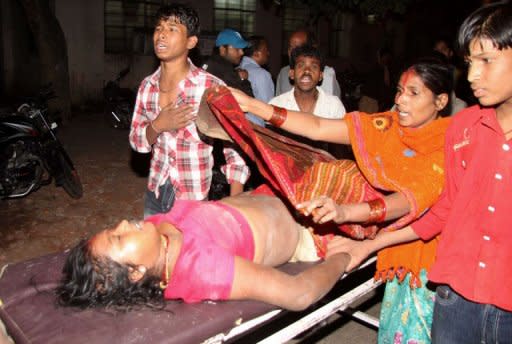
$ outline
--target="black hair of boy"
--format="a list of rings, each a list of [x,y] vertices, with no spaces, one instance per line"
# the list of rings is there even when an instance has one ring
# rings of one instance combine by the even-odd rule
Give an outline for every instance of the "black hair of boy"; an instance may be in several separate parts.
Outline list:
[[[187,37],[195,36],[199,36],[200,32],[199,16],[196,10],[186,5],[180,4],[173,4],[162,6],[157,12],[155,18],[155,25],[162,21],[166,21],[171,19],[177,23],[184,25],[187,29]]]
[[[314,58],[318,59],[320,63],[321,71],[323,71],[325,66],[325,61],[322,55],[318,49],[310,45],[305,45],[297,47],[291,51],[290,62],[290,69],[294,69],[296,64],[296,60],[300,57],[307,57]]]
[[[512,47],[512,3],[505,1],[491,4],[480,8],[467,17],[461,26],[458,36],[458,48],[463,56],[470,56],[470,44],[475,39],[487,39],[491,40],[497,49],[501,50]]]

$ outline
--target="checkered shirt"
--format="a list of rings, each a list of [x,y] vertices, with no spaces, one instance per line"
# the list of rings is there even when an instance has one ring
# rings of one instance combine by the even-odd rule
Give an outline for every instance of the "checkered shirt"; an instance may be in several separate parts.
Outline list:
[[[130,144],[135,151],[143,153],[152,152],[152,156],[148,184],[148,189],[155,192],[158,198],[158,186],[163,185],[169,178],[175,189],[177,199],[188,199],[201,200],[206,199],[211,184],[213,160],[211,141],[206,142],[200,139],[194,122],[185,127],[171,132],[167,131],[160,134],[152,146],[147,142],[146,129],[158,115],[160,111],[159,102],[159,91],[160,67],[154,73],[143,80],[139,88],[135,106],[129,138]],[[197,67],[189,60],[190,69],[188,74],[178,85],[179,91],[175,105],[188,104],[192,105],[197,113],[203,93],[207,88],[218,85],[224,85],[223,81]],[[226,164],[221,168],[229,183],[236,181],[245,184],[250,174],[249,169],[239,154],[233,148],[224,148]]]

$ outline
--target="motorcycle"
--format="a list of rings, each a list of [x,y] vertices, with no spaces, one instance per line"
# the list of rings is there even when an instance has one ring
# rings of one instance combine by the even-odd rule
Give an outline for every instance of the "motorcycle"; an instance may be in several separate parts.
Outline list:
[[[111,124],[114,128],[121,129],[129,129],[131,124],[136,95],[131,89],[120,87],[120,81],[128,74],[130,70],[129,68],[125,68],[118,74],[114,80],[111,80],[106,83],[103,89],[104,100],[105,104],[105,113]]]
[[[49,121],[47,101],[55,97],[52,91],[48,89],[41,93],[37,98],[18,107],[16,112],[0,116],[0,199],[23,197],[36,190],[41,186],[50,184],[54,178],[56,186],[62,186],[67,193],[74,199],[82,198],[83,189],[77,172],[69,156],[55,134],[57,123]]]

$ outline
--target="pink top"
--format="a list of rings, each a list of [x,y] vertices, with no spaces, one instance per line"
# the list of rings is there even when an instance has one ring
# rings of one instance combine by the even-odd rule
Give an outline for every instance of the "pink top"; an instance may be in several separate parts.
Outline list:
[[[165,299],[182,299],[188,303],[198,302],[204,300],[225,300],[229,298],[234,276],[234,257],[238,256],[250,260],[254,258],[254,240],[250,226],[239,212],[223,203],[186,200],[177,200],[169,213],[152,216],[145,220],[157,224],[167,222],[172,224],[180,230],[183,236],[183,243],[174,268],[172,272],[170,282],[164,293]],[[174,250],[171,245],[170,250]]]
[[[512,310],[512,295],[511,291],[512,279],[511,269],[512,255],[512,201],[512,140],[507,140],[497,120],[495,109],[473,106],[460,112],[453,118],[446,135],[445,148],[445,188],[439,200],[424,217],[412,225],[413,229],[422,239],[427,240],[441,233],[436,260],[428,276],[432,281],[449,285],[464,297],[474,302],[491,304],[509,311]]]

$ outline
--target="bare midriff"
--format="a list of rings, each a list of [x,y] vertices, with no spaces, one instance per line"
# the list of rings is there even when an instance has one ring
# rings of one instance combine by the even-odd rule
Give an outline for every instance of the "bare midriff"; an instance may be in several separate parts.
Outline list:
[[[255,252],[253,261],[258,264],[271,265],[273,266],[287,262],[293,254],[297,245],[298,239],[298,235],[297,224],[290,214],[288,210],[278,198],[262,195],[256,195],[245,194],[239,195],[235,198],[226,198],[220,201],[238,210],[245,218],[251,229],[253,235]]]

